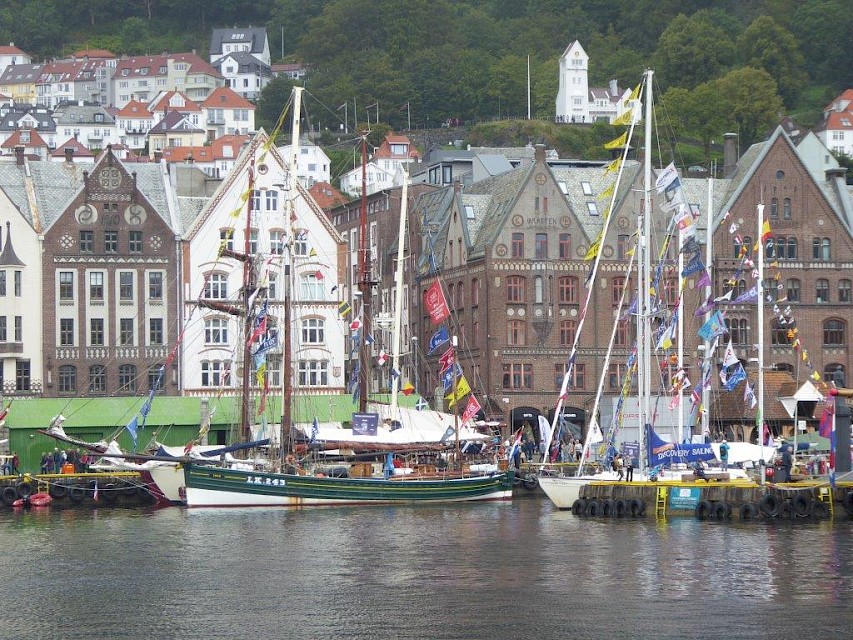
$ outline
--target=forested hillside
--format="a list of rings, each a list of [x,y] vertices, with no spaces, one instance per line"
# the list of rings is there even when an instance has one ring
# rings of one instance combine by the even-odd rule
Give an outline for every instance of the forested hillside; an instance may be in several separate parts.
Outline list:
[[[365,106],[378,103],[381,121],[401,128],[411,113],[412,126],[426,127],[450,118],[478,121],[527,115],[527,61],[529,55],[533,117],[552,118],[558,82],[558,58],[567,45],[577,38],[590,56],[590,84],[602,86],[613,77],[624,87],[638,82],[644,67],[653,67],[677,133],[706,142],[726,129],[738,129],[745,144],[763,133],[767,125],[784,112],[808,126],[815,123],[823,106],[843,89],[853,86],[853,16],[850,0],[272,0],[218,0],[211,2],[184,0],[5,0],[0,5],[0,41],[13,42],[39,59],[62,56],[85,47],[109,49],[121,55],[196,50],[206,58],[211,28],[225,26],[267,26],[273,60],[300,60],[312,67],[307,91],[322,104],[331,106],[327,120],[340,119],[336,106],[355,99],[363,122]],[[262,125],[274,118],[288,87],[273,85],[258,114]]]

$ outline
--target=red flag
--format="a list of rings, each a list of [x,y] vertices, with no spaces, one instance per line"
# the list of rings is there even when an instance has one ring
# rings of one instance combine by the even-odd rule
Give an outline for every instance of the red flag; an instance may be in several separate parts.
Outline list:
[[[450,313],[440,282],[436,280],[424,294],[424,302],[427,313],[429,313],[433,325],[440,324],[449,317]]]
[[[826,438],[831,438],[832,434],[832,423],[834,412],[835,401],[832,397],[826,404],[821,415],[819,426],[819,436]]]
[[[473,394],[471,394],[465,409],[462,415],[462,424],[464,424],[469,420],[470,420],[478,413],[481,408],[481,406]]]
[[[454,359],[454,349],[451,345],[440,357],[439,362],[441,366],[440,373],[442,373],[452,366]]]

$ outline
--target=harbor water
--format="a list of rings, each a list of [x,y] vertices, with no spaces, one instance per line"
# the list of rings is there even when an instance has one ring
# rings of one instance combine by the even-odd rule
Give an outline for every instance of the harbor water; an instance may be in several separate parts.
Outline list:
[[[774,640],[845,637],[853,620],[853,522],[708,522],[682,517],[659,523],[652,519],[582,519],[554,509],[546,499],[522,499],[507,503],[381,508],[298,510],[75,509],[0,513],[0,604],[0,639],[305,638],[573,638],[765,638]]]

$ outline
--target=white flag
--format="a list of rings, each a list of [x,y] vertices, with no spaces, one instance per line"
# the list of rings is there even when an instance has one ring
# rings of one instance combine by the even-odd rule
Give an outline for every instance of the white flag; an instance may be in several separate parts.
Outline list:
[[[725,350],[722,366],[727,367],[738,363],[740,361],[737,357],[733,348],[731,338]]]

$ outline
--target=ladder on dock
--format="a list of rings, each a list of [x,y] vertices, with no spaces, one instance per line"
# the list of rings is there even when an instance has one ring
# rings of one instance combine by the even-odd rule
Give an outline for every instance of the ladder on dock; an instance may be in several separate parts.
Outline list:
[[[666,512],[668,491],[666,486],[659,486],[657,490],[655,508],[655,515],[657,519],[666,519]]]
[[[832,492],[831,487],[827,486],[823,486],[818,488],[818,500],[827,504],[830,519],[834,519],[834,505],[832,497]]]

